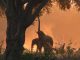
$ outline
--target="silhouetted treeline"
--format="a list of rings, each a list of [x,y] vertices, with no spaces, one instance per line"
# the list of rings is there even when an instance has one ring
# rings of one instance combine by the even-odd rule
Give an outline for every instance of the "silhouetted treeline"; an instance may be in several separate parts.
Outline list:
[[[63,44],[58,48],[54,48],[52,52],[53,53],[49,53],[45,54],[43,51],[42,53],[38,52],[32,52],[27,49],[24,50],[22,56],[22,60],[80,60],[80,48],[76,49],[71,47],[71,45],[65,46],[65,43]],[[0,52],[0,60],[5,59],[2,57],[6,54],[1,54]]]

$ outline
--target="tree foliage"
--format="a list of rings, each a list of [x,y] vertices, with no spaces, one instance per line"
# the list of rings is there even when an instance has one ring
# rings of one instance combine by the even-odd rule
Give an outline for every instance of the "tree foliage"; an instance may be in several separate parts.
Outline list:
[[[71,6],[71,0],[55,0],[57,1],[60,8],[64,10],[67,9],[69,9]]]
[[[71,6],[72,6],[72,4],[74,4],[74,6],[78,9],[78,12],[80,10],[80,0],[48,0],[48,1],[44,8],[43,7],[40,13],[41,15],[45,12],[49,13],[50,11],[49,11],[53,4],[54,4],[54,1],[57,2],[58,6],[60,7],[60,9],[62,9],[62,10],[70,9]],[[40,4],[43,0],[19,0],[19,1],[18,0],[14,0],[16,4],[16,3],[21,1],[21,3],[20,4],[22,4],[23,7],[25,3],[27,3],[26,8],[25,10],[28,11],[28,5],[31,5],[31,2],[33,2],[33,10],[35,10],[36,8],[39,7]],[[7,1],[7,0],[0,0],[0,6],[2,8],[5,7],[5,1]],[[14,5],[17,6],[17,5]],[[34,2],[33,1],[34,1]]]
[[[80,9],[80,0],[74,0],[75,6],[76,6],[79,11]]]

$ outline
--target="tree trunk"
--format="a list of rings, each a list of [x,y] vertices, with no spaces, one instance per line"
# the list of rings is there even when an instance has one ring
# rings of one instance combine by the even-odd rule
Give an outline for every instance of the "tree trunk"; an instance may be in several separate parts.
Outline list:
[[[6,0],[8,1],[7,4],[6,16],[7,18],[7,30],[6,35],[7,33],[6,37],[7,35],[6,40],[6,45],[5,58],[4,56],[5,59],[3,60],[20,60],[21,54],[22,56],[23,49],[23,45],[25,41],[25,32],[26,28],[32,24],[36,17],[39,13],[40,11],[44,6],[47,2],[49,0],[44,0],[40,6],[38,6],[40,7],[36,9],[34,14],[31,13],[33,8],[33,6],[34,5],[29,4],[31,5],[30,7],[29,5],[28,12],[26,13],[23,11],[20,3],[21,3],[20,0],[16,0],[19,1],[19,2],[15,3],[17,4],[15,8],[15,4],[14,2],[15,0],[8,0],[10,1]],[[32,6],[32,8],[30,8],[31,6]]]
[[[12,52],[14,49],[13,48],[15,44],[15,36],[17,29],[16,24],[17,24],[16,20],[14,16],[9,16],[9,12],[6,12],[7,20],[7,30],[6,35],[7,33],[6,40],[6,47],[5,56],[5,60],[12,60],[13,59],[12,56]]]
[[[12,12],[10,12],[11,10],[7,11],[6,10],[7,22],[7,31],[6,35],[7,33],[6,43],[6,47],[5,56],[5,60],[18,60],[19,59],[20,60],[20,58],[22,54],[24,47],[23,49],[23,45],[25,41],[25,31],[28,26],[31,25],[34,20],[32,17],[31,19],[32,15],[28,14],[30,15],[26,15],[22,10],[20,10],[17,12],[15,12],[15,10]]]

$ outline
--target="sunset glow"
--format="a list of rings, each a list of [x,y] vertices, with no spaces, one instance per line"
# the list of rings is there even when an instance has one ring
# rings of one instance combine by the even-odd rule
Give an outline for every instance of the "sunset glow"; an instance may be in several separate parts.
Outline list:
[[[77,10],[73,7],[69,10],[65,11],[61,11],[61,10],[55,7],[52,8],[52,13],[48,14],[50,15],[47,14],[41,17],[41,30],[44,31],[44,32],[52,37],[54,41],[54,46],[58,46],[58,43],[69,43],[71,39],[72,45],[72,47],[79,48],[80,48],[80,12],[76,11]],[[24,47],[29,49],[29,51],[31,47],[31,43],[32,39],[37,37],[37,33],[36,35],[37,29],[37,22],[35,22],[33,26],[32,24],[26,31],[25,36],[26,34]],[[4,18],[0,18],[0,40],[5,40],[6,38],[6,27],[7,23],[5,18],[3,17]]]

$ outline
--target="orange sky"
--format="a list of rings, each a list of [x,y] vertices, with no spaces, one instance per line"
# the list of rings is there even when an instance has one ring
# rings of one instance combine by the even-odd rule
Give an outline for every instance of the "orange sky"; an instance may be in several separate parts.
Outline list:
[[[59,43],[63,42],[62,43],[64,42],[69,43],[70,39],[73,43],[72,46],[75,47],[80,47],[80,13],[77,11],[76,10],[74,7],[69,10],[65,11],[62,11],[55,7],[53,7],[52,12],[51,14],[47,15],[47,14],[41,17],[41,30],[42,30],[47,34],[53,37],[54,42],[61,42]],[[30,49],[31,42],[33,38],[36,38],[37,34],[36,35],[37,27],[36,29],[37,25],[37,22],[35,22],[33,26],[32,24],[26,31],[26,35],[25,33],[26,37],[25,45],[24,46],[29,49]],[[5,40],[6,32],[5,34],[6,28],[6,20],[3,18],[1,18],[0,21],[0,40]]]

